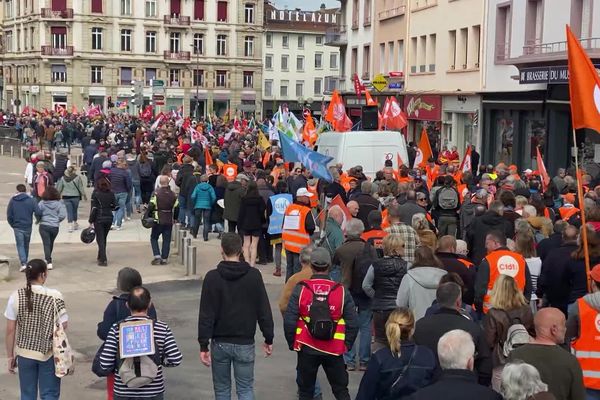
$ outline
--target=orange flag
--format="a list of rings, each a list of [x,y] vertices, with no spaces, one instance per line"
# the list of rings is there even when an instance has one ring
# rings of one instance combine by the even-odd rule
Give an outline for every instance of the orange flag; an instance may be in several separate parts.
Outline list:
[[[548,174],[542,157],[538,146],[536,149],[537,159],[536,157],[537,164],[537,168],[540,173],[542,180],[543,190],[546,191],[546,189],[550,181],[550,178]]]
[[[262,163],[265,170],[268,163],[269,162],[271,157],[271,153],[267,150],[264,155],[262,159]]]
[[[211,153],[208,147],[209,146],[204,146],[205,164],[207,168],[214,163],[213,162],[213,161]]]
[[[397,153],[397,166],[398,170],[404,165],[400,155],[401,154]]]
[[[566,30],[567,36],[568,52],[569,87],[571,106],[572,122],[574,129],[588,128],[600,133],[600,78],[593,64],[581,46],[580,42],[573,34],[568,25]]]
[[[383,118],[383,123],[386,129],[400,130],[406,127],[408,123],[406,116],[402,111],[400,106],[396,98],[392,96],[386,102],[387,107],[384,107]]]
[[[325,120],[331,123],[334,131],[343,132],[349,131],[352,127],[352,122],[346,113],[345,106],[342,99],[337,90],[334,90],[332,97],[325,116]]]
[[[413,168],[417,166],[422,167],[426,165],[428,159],[433,155],[432,151],[428,137],[427,131],[423,128],[416,155]]]
[[[472,150],[471,146],[468,146],[464,157],[460,166],[459,171],[463,173],[466,172],[470,172],[472,168],[471,159],[471,154]]]
[[[369,106],[377,106],[378,104],[372,97],[370,94],[371,93],[367,90],[365,90],[366,105]]]
[[[307,112],[305,116],[305,123],[303,129],[303,142],[312,148],[316,142],[318,138],[317,132],[315,127],[314,120],[310,112]]]

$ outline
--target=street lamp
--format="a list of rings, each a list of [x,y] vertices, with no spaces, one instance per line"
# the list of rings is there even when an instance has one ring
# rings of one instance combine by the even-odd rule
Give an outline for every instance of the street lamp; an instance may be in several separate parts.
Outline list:
[[[193,77],[196,77],[196,90],[194,116],[197,121],[199,118],[199,92],[200,78],[195,76],[198,74],[200,70],[199,66],[200,62],[200,49],[196,44],[192,44],[191,47],[193,48],[194,52],[196,55],[196,69],[193,73]]]

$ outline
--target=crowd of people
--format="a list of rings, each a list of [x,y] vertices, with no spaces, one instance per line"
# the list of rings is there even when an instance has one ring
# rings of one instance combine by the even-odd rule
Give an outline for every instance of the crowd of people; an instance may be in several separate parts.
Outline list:
[[[202,363],[211,367],[216,399],[231,399],[231,372],[233,368],[238,399],[253,399],[256,324],[264,336],[263,352],[270,357],[275,339],[273,316],[260,269],[274,263],[272,273],[284,283],[279,301],[287,346],[297,354],[297,395],[302,400],[322,397],[317,371],[322,366],[336,399],[350,399],[348,373],[363,372],[356,399],[394,399],[475,398],[516,400],[527,399],[600,399],[600,217],[598,176],[582,175],[583,198],[578,198],[575,172],[561,169],[549,182],[537,171],[519,171],[515,165],[481,165],[472,157],[470,169],[460,168],[455,148],[412,168],[385,163],[373,178],[365,176],[362,166],[329,166],[332,182],[313,177],[310,168],[287,161],[276,140],[261,143],[261,125],[252,120],[207,118],[196,122],[174,114],[154,122],[128,116],[45,118],[24,117],[18,121],[25,140],[33,142],[24,185],[19,185],[7,211],[28,286],[12,295],[6,312],[9,370],[14,371],[15,363],[51,369],[48,355],[51,338],[31,340],[23,332],[45,331],[53,324],[50,299],[63,299],[57,291],[41,292],[52,263],[53,244],[61,221],[67,218],[71,232],[78,229],[78,201],[86,197],[86,186],[92,187],[89,222],[95,229],[99,266],[107,266],[108,232],[125,228],[135,211],[151,230],[152,265],[168,265],[172,227],[177,222],[196,239],[202,228],[202,241],[220,238],[223,261],[204,278],[199,311],[198,334]],[[150,360],[159,366],[149,383],[132,389],[122,375],[118,352],[120,323],[156,318],[149,291],[142,286],[140,273],[125,270],[133,284],[118,283],[124,294],[112,300],[97,331],[103,342],[95,372],[108,378],[108,395],[118,399],[162,399],[166,390],[161,366],[177,366],[182,358],[168,325],[157,320],[154,327],[161,358]],[[34,378],[39,380],[40,392],[57,393],[61,381],[37,378],[19,367],[23,399],[36,398],[25,386]],[[34,217],[38,222],[46,260],[29,260],[28,251]],[[79,172],[67,155],[73,141],[80,142],[84,160]],[[582,236],[587,233],[588,273]],[[414,159],[416,149],[411,143],[408,154]],[[57,130],[68,133],[53,141]],[[61,311],[61,322],[67,323],[66,311]],[[584,211],[588,223],[580,222]]]

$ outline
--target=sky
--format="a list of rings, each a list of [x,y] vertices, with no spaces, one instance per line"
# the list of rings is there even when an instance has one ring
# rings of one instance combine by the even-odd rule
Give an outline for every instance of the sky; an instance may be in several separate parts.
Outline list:
[[[288,9],[293,9],[298,7],[304,10],[315,10],[320,7],[321,3],[325,3],[328,8],[335,7],[339,7],[340,2],[336,0],[271,0],[275,4],[277,8],[283,8],[287,5]]]

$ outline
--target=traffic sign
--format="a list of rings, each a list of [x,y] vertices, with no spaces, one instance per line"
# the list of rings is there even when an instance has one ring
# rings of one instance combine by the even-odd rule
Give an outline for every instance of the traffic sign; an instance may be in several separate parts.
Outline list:
[[[372,86],[378,91],[381,92],[387,87],[388,83],[385,77],[381,74],[377,74],[373,79],[371,82]]]
[[[164,80],[160,80],[154,79],[152,81],[152,86],[155,87],[164,87]]]

